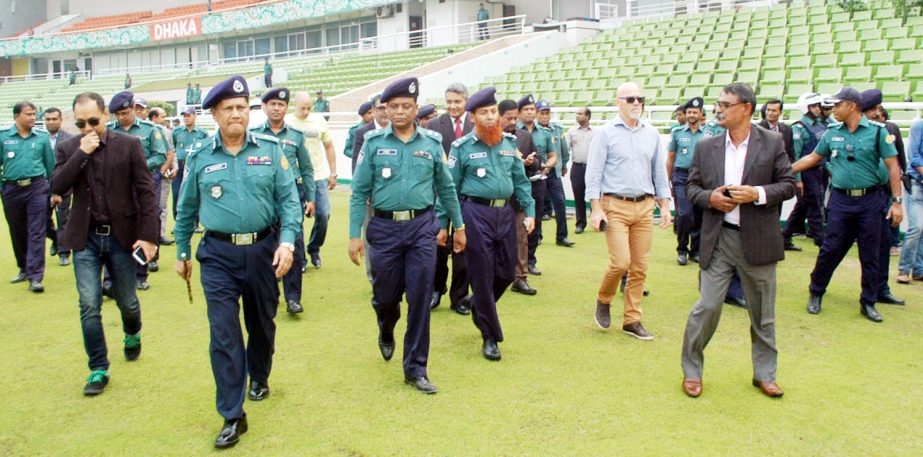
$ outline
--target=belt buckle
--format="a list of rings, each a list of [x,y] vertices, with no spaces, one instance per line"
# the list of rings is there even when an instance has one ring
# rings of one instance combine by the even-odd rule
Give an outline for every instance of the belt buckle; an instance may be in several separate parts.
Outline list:
[[[31,185],[32,183],[32,179],[30,178],[26,178],[28,179],[24,179],[18,180],[16,182],[17,186],[21,187],[25,187]]]
[[[497,208],[501,208],[505,206],[507,202],[507,200],[503,199],[498,199],[494,200],[491,200],[490,205],[492,207]]]
[[[392,219],[395,221],[408,221],[412,219],[412,211],[392,211]]]
[[[111,235],[111,226],[109,225],[98,225],[95,229],[95,234],[99,236],[107,236]]]
[[[851,196],[863,196],[864,194],[864,189],[849,189],[848,191],[848,195]]]
[[[232,234],[232,241],[235,245],[244,246],[253,245],[255,237],[253,233],[245,233],[241,234]]]

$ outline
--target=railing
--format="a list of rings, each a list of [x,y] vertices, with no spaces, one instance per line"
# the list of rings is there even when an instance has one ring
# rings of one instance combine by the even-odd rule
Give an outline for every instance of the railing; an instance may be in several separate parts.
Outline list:
[[[662,17],[668,17],[680,14],[688,14],[734,10],[745,8],[767,7],[777,4],[780,0],[701,0],[697,1],[675,0],[663,0],[656,2],[646,1],[642,3],[638,0],[627,0],[627,10],[624,17],[629,18]]]
[[[386,35],[382,35],[361,39],[358,44],[359,52],[371,52],[386,49],[420,48],[430,46],[466,44],[505,36],[522,34],[525,26],[525,15],[518,15],[491,19],[484,21],[477,21]]]
[[[600,21],[617,19],[619,16],[618,5],[612,3],[608,3],[612,1],[611,0],[607,0],[607,2],[596,2],[594,5],[594,17]]]

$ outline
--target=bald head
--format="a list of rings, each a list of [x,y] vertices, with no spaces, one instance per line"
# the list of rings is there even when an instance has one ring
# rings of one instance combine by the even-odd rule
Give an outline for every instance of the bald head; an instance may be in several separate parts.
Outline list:
[[[644,102],[644,97],[640,87],[635,83],[631,82],[627,82],[620,85],[617,89],[617,103],[619,110],[620,117],[627,123],[633,126],[640,120],[643,112]]]
[[[617,97],[637,96],[641,95],[641,89],[636,83],[632,82],[625,82],[618,86],[617,91]]]
[[[304,91],[300,91],[295,95],[294,108],[294,115],[299,119],[303,120],[307,118],[313,108],[313,99],[311,95]]]

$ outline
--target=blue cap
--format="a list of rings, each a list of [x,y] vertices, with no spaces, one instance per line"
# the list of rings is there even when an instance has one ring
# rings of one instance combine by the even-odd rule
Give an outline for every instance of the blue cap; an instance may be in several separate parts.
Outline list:
[[[466,103],[465,110],[469,112],[473,112],[479,108],[486,106],[496,105],[497,103],[495,96],[496,92],[496,87],[488,87],[478,91],[471,96]]]
[[[693,97],[686,102],[683,106],[683,110],[691,108],[697,108],[703,110],[704,105],[704,101],[702,97]]]
[[[428,104],[421,107],[418,112],[417,119],[421,119],[431,115],[436,112],[436,105],[432,104]]]
[[[855,89],[848,87],[843,87],[837,94],[833,96],[831,100],[833,104],[838,103],[842,101],[847,101],[854,102],[861,105],[862,101],[862,97],[860,93]]]
[[[271,100],[280,100],[288,104],[290,97],[290,92],[287,88],[283,87],[275,87],[263,93],[261,99],[263,103],[265,103]]]
[[[419,82],[417,78],[410,78],[400,79],[390,84],[383,92],[380,99],[382,103],[387,103],[390,99],[400,97],[410,97],[416,100],[419,94]]]
[[[550,103],[544,100],[539,100],[536,104],[537,111],[551,110],[551,106]]]
[[[110,113],[114,114],[119,111],[133,107],[134,94],[129,91],[123,91],[115,94],[110,100],[108,107]]]
[[[861,111],[866,111],[882,103],[883,99],[882,91],[878,89],[870,89],[861,93],[861,97],[860,108]]]
[[[196,114],[196,108],[193,106],[187,106],[182,112],[182,114]]]
[[[133,99],[133,104],[142,106],[144,108],[148,108],[148,103],[145,98],[137,97]]]
[[[524,106],[535,104],[535,100],[532,94],[528,94],[522,98],[517,102],[517,108],[521,110]]]
[[[367,113],[373,106],[372,102],[371,101],[367,101],[359,106],[358,110],[358,114],[361,116]]]
[[[241,76],[235,75],[217,84],[209,91],[202,104],[202,109],[209,109],[214,107],[221,101],[226,99],[240,97],[249,98],[249,90],[246,80]]]

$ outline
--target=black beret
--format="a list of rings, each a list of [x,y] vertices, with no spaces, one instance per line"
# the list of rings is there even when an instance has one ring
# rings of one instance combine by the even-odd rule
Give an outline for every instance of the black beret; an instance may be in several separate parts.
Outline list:
[[[134,94],[129,91],[123,91],[115,94],[110,100],[108,107],[110,112],[114,114],[119,111],[133,107]]]
[[[698,108],[699,110],[703,110],[704,104],[704,100],[700,97],[693,97],[687,101],[684,105],[684,109],[694,108]]]
[[[390,99],[398,97],[411,97],[416,100],[419,94],[419,82],[417,78],[410,78],[400,79],[390,84],[383,92],[380,99],[382,103],[387,103]]]
[[[367,113],[373,106],[372,101],[368,101],[364,103],[359,106],[358,110],[358,114],[361,116]]]
[[[883,95],[880,89],[870,89],[862,92],[861,94],[860,111],[866,111],[882,103],[883,99]]]
[[[284,102],[288,103],[290,98],[290,92],[287,88],[283,87],[276,87],[264,92],[261,98],[262,102],[265,103],[271,100],[280,100]]]
[[[246,80],[241,76],[235,75],[217,84],[209,91],[202,104],[202,109],[209,109],[214,107],[221,101],[226,99],[240,97],[249,98],[249,90]]]
[[[532,94],[528,94],[522,98],[517,102],[517,108],[521,110],[524,106],[531,105],[535,104],[535,100]]]
[[[420,108],[418,112],[417,119],[421,119],[431,115],[436,112],[436,105],[432,104],[427,104]]]
[[[479,108],[486,106],[496,105],[497,103],[495,96],[496,91],[496,87],[488,87],[478,91],[471,96],[466,103],[465,108],[466,111],[473,112]]]

